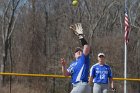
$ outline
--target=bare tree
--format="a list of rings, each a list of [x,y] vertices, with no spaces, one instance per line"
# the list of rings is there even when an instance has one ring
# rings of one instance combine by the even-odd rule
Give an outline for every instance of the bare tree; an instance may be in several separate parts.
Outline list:
[[[5,64],[7,63],[8,59],[8,52],[9,54],[10,59],[9,60],[11,65],[13,63],[11,63],[12,61],[11,54],[10,50],[11,51],[10,47],[11,45],[11,37],[14,30],[16,19],[17,19],[16,10],[19,4],[20,0],[17,1],[13,0],[9,0],[3,14],[2,21],[2,28],[1,32],[2,30],[2,35],[3,45],[2,54],[3,58],[1,62],[1,72],[5,72]],[[1,84],[4,84],[4,76],[1,76]]]

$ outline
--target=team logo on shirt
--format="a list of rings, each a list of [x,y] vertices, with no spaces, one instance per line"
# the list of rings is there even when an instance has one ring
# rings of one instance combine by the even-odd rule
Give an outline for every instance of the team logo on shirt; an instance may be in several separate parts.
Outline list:
[[[99,68],[96,68],[96,70],[99,70]]]
[[[96,73],[99,74],[100,79],[105,79],[105,76],[108,74],[107,67],[106,70],[102,71],[103,70],[99,70],[99,67],[97,71],[96,69]]]
[[[68,67],[68,72],[73,73],[74,72],[74,68],[77,64],[77,62],[76,62],[72,64],[71,64],[69,68]]]

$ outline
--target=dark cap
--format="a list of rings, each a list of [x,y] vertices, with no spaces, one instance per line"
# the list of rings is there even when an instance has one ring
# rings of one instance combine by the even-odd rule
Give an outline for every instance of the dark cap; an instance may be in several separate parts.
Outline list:
[[[75,50],[75,53],[79,51],[83,52],[81,51],[84,51],[79,47],[78,46]]]

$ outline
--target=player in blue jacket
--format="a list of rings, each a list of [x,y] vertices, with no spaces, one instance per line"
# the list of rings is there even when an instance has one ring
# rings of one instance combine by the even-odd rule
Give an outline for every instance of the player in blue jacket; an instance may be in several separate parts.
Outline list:
[[[90,65],[90,61],[89,56],[90,48],[86,40],[84,39],[83,34],[83,30],[81,24],[82,23],[78,23],[76,24],[69,29],[72,29],[73,30],[75,34],[79,37],[79,41],[80,40],[83,47],[83,49],[79,48],[81,47],[76,48],[75,53],[75,59],[70,65],[67,69],[66,67],[66,63],[67,63],[64,59],[64,58],[61,59],[62,69],[63,74],[66,76],[71,76],[71,80],[73,87],[72,91],[70,92],[73,93],[91,93],[91,91],[89,90],[91,90],[89,85],[88,84],[89,69]]]
[[[90,84],[94,83],[93,88],[93,93],[109,93],[107,92],[109,88],[109,84],[110,82],[110,87],[111,87],[113,91],[114,89],[114,87],[112,78],[112,74],[111,67],[109,65],[105,64],[105,54],[103,53],[99,53],[98,56],[98,63],[97,63],[91,67],[90,71],[89,84]]]

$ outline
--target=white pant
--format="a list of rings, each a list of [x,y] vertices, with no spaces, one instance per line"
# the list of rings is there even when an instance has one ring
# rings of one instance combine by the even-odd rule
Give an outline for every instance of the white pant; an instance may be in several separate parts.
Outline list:
[[[73,84],[73,88],[71,92],[69,93],[91,93],[91,88],[88,84],[87,82],[79,82],[75,84]]]
[[[94,83],[93,89],[93,93],[107,93],[108,89],[108,84],[100,84]]]

